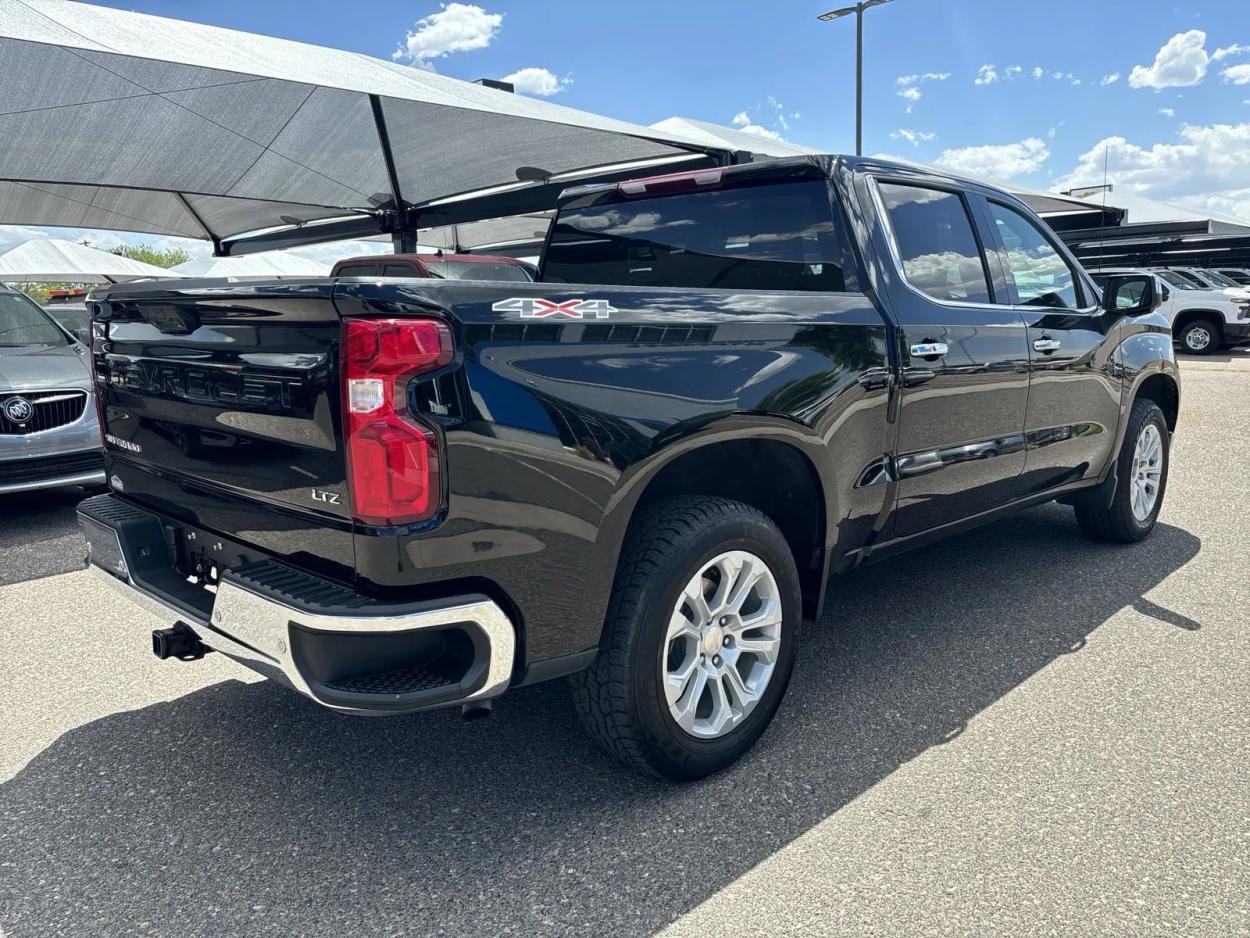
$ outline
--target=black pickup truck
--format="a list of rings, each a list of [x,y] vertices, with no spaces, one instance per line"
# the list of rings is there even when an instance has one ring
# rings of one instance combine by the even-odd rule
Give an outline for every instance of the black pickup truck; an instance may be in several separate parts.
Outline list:
[[[803,157],[582,187],[563,193],[534,284],[363,278],[252,283],[186,281],[115,286],[93,296],[93,361],[112,492],[80,505],[91,565],[107,581],[172,624],[152,636],[160,657],[195,658],[216,649],[340,712],[376,715],[455,705],[479,714],[509,688],[569,675],[586,728],[625,763],[673,779],[694,779],[727,766],[753,746],[775,714],[791,674],[800,622],[818,616],[830,576],[1043,501],[1066,501],[1089,536],[1126,543],[1150,533],[1163,500],[1180,392],[1170,337],[1149,276],[1110,277],[1101,292],[1046,226],[1013,196],[969,181],[866,158]]]

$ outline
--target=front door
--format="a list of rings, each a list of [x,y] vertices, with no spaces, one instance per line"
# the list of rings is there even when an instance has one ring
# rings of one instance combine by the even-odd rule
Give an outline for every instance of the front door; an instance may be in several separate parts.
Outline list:
[[[873,181],[887,224],[883,235],[889,240],[894,268],[884,270],[894,314],[900,328],[902,372],[895,463],[898,493],[894,523],[894,536],[905,537],[984,512],[1019,496],[1025,459],[1024,436],[1029,360],[1025,321],[1013,307],[999,303],[1004,286],[1000,268],[989,264],[976,230],[967,194],[939,181],[881,178]]]
[[[1120,412],[1121,383],[1112,360],[1114,345],[1107,337],[1117,326],[1117,318],[1104,313],[1095,293],[1079,277],[1074,265],[1053,239],[1032,217],[1008,204],[989,199],[984,203],[992,241],[1006,269],[1007,293],[1005,300],[1025,321],[1032,365],[1025,431],[1024,495],[1097,476],[1112,456]]]

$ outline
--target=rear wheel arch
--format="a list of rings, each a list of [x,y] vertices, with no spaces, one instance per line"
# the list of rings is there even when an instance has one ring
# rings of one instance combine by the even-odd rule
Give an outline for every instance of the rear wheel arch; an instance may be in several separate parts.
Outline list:
[[[814,463],[799,447],[776,439],[750,438],[710,442],[667,461],[647,482],[631,513],[631,521],[639,517],[648,506],[662,499],[690,495],[706,495],[738,501],[758,509],[775,523],[789,544],[800,577],[804,617],[816,617],[824,583],[827,522],[826,491]]]

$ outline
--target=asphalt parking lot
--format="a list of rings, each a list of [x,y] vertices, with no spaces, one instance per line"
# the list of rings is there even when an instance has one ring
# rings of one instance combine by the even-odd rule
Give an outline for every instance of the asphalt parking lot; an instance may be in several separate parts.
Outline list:
[[[699,785],[672,788],[623,773],[581,734],[562,683],[509,693],[489,722],[466,724],[447,712],[371,721],[332,715],[214,655],[194,665],[156,661],[146,647],[152,623],[79,571],[83,548],[73,523],[74,492],[0,499],[0,935],[11,937],[146,935],[517,934],[1250,935],[1250,582],[1249,353],[1184,361],[1183,409],[1162,523],[1146,544],[1118,549],[1086,543],[1067,509],[1051,505],[841,579],[827,620],[807,629],[792,689],[774,727],[742,765]]]

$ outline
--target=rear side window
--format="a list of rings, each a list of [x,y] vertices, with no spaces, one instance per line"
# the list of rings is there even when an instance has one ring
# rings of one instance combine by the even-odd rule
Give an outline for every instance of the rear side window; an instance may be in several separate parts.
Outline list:
[[[973,232],[972,223],[963,199],[958,194],[925,187],[881,182],[878,186],[887,212],[905,277],[912,286],[935,299],[950,302],[989,303],[991,299],[984,261]]]
[[[829,196],[824,181],[801,181],[635,199],[565,210],[558,214],[544,262],[543,279],[550,282],[735,289],[842,292],[846,290]]]

